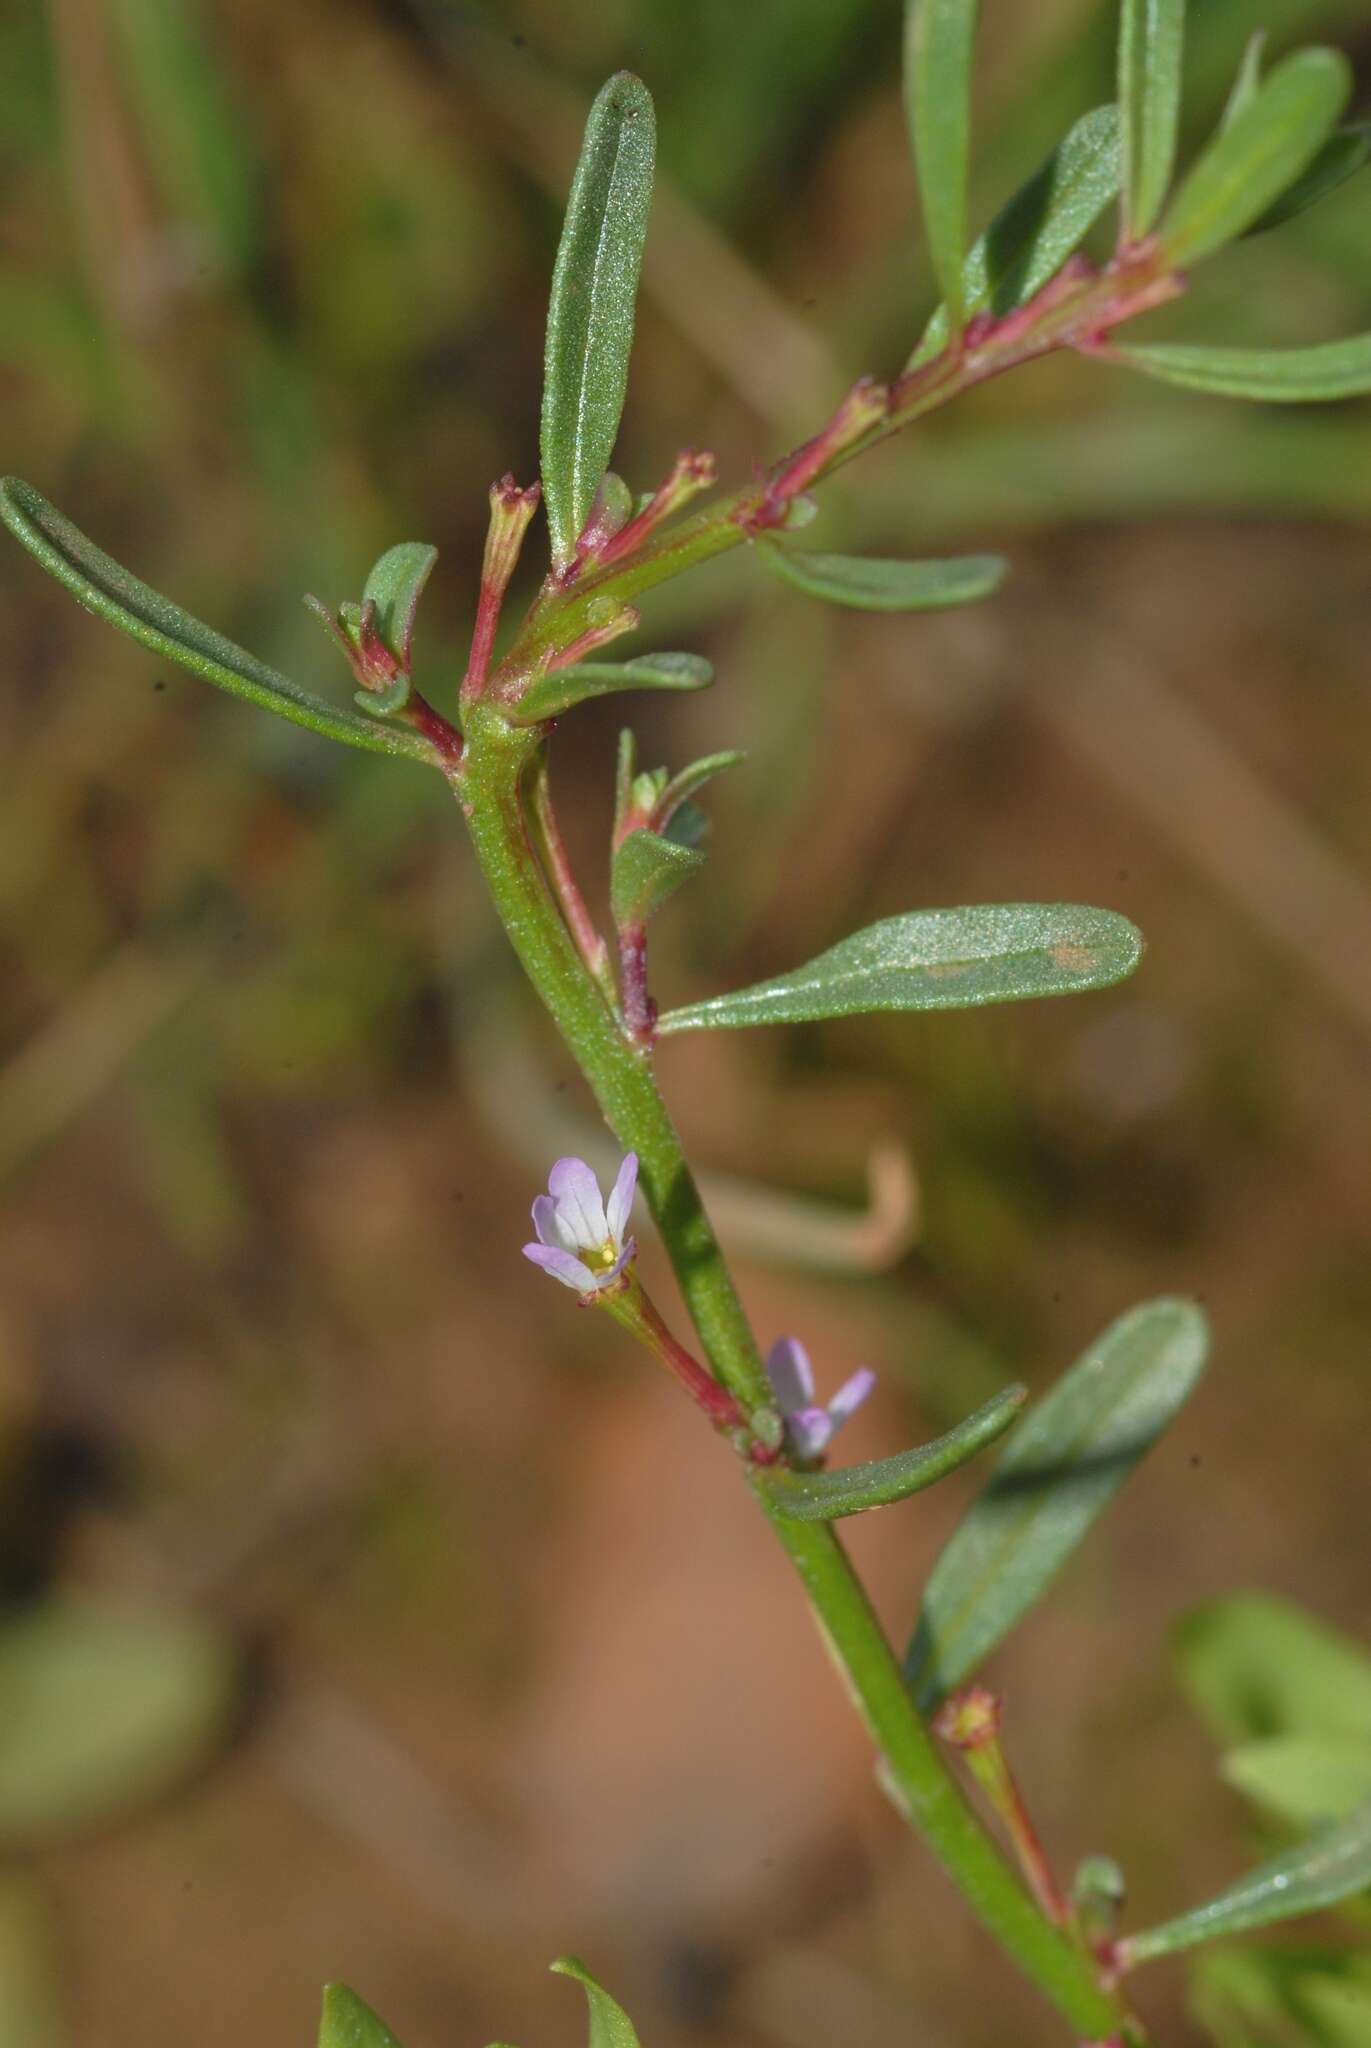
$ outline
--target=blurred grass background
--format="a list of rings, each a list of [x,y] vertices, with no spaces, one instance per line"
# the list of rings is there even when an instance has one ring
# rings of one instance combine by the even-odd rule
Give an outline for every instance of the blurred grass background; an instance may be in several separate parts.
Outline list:
[[[670,1395],[519,1264],[525,1208],[553,1150],[581,1139],[587,1104],[510,968],[438,778],[352,754],[217,698],[93,622],[7,548],[0,861],[0,1587],[0,1704],[26,1628],[73,1596],[144,1631],[76,1669],[96,1739],[150,1685],[166,1716],[165,1758],[49,1815],[0,1823],[0,2044],[306,2043],[319,1981],[346,1974],[413,2047],[579,2038],[580,2018],[544,1963],[574,1946],[633,2009],[648,2044],[1047,2043],[1053,2025],[997,1966],[871,1785],[863,1744],[737,1486]],[[1371,407],[1240,410],[1055,359],[985,391],[829,487],[818,544],[1005,549],[1015,575],[990,606],[918,622],[835,616],[729,562],[654,599],[644,633],[710,653],[721,681],[705,698],[630,709],[648,762],[737,744],[751,759],[716,788],[713,873],[662,925],[655,979],[668,999],[777,969],[873,917],[916,904],[1043,896],[1113,904],[1143,924],[1153,949],[1134,983],[1072,1005],[683,1042],[663,1049],[664,1084],[713,1187],[760,1329],[800,1329],[832,1383],[860,1357],[882,1368],[883,1399],[853,1432],[856,1456],[928,1433],[1012,1372],[1040,1386],[1115,1312],[1151,1290],[1199,1294],[1217,1325],[1209,1387],[1047,1605],[1000,1660],[1012,1753],[1062,1863],[1093,1849],[1121,1855],[1146,1919],[1225,1879],[1251,1840],[1166,1667],[1167,1625],[1191,1603],[1239,1584],[1268,1584],[1365,1633],[1371,1106]],[[141,576],[305,682],[345,684],[300,595],[355,596],[375,555],[411,536],[442,549],[419,624],[419,666],[440,703],[461,666],[491,478],[533,475],[545,289],[584,109],[604,74],[628,64],[658,95],[661,172],[619,468],[644,490],[690,442],[739,477],[815,424],[854,375],[900,362],[931,301],[898,98],[898,0],[608,0],[588,11],[540,0],[18,0],[0,18],[0,379],[4,456]],[[976,201],[982,219],[1110,84],[1112,9],[1089,0],[986,0]],[[1168,329],[1241,342],[1329,337],[1371,323],[1371,198],[1356,182],[1314,214],[1212,265]],[[1248,32],[1342,40],[1371,88],[1371,37],[1362,0],[1199,0],[1191,34],[1191,139],[1213,122]],[[616,711],[590,707],[558,734],[554,770],[573,851],[594,876],[608,821]],[[854,1530],[896,1633],[964,1488]],[[1144,1996],[1168,2044],[1196,2038],[1165,1972]],[[190,1617],[173,1655],[147,1618]]]

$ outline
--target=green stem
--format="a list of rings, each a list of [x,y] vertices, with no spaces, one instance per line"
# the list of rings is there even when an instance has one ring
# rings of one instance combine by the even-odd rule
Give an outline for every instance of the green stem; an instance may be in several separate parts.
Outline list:
[[[467,715],[465,764],[453,779],[485,878],[519,958],[582,1069],[616,1138],[638,1154],[642,1184],[707,1355],[718,1378],[749,1411],[768,1405],[769,1391],[753,1337],[651,1070],[650,1054],[627,1039],[571,942],[534,859],[520,802],[520,780],[537,735],[512,729],[495,709],[473,705]],[[877,1745],[901,1805],[983,1924],[1083,2038],[1102,2039],[1118,2032],[1123,2016],[1118,2002],[1100,1987],[1091,1958],[1038,1912],[966,1804],[918,1713],[893,1651],[840,1543],[827,1525],[790,1520],[761,1502],[801,1578],[825,1642]]]

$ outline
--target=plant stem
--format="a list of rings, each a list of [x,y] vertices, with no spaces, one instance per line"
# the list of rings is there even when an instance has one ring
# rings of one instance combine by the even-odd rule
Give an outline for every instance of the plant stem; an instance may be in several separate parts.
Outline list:
[[[520,960],[579,1063],[613,1132],[639,1156],[641,1180],[712,1369],[747,1412],[768,1405],[769,1391],[753,1337],[643,1049],[631,1043],[609,1011],[566,931],[533,856],[520,801],[520,782],[537,736],[513,728],[493,709],[474,704],[468,713],[465,769],[454,781],[486,881]],[[762,1499],[762,1505],[805,1587],[824,1642],[872,1734],[900,1803],[982,1923],[1068,2020],[1079,2038],[1104,2039],[1120,2028],[1121,2006],[1098,1983],[1092,1960],[1037,1910],[968,1807],[916,1710],[895,1656],[839,1541],[827,1526],[790,1520]]]

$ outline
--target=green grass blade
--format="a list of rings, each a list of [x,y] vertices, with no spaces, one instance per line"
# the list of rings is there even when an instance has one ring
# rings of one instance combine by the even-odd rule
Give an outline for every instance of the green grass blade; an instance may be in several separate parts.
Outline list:
[[[967,255],[962,278],[964,312],[969,315],[987,308],[1000,317],[1032,298],[1062,267],[1120,191],[1119,120],[1113,105],[1097,108],[1080,118],[1035,173],[1008,201]],[[911,370],[939,354],[948,342],[947,308],[938,307],[905,368]]]
[[[795,550],[774,542],[762,542],[757,551],[764,564],[786,582],[813,597],[848,607],[885,611],[913,611],[946,608],[972,602],[995,591],[1007,573],[1007,562],[998,556],[974,556],[938,561],[916,561],[855,557]]]
[[[959,333],[964,322],[963,263],[967,245],[967,201],[971,112],[971,70],[978,9],[976,0],[910,0],[905,35],[905,93],[922,210],[933,264],[952,333]]]
[[[559,715],[581,702],[629,690],[695,691],[706,687],[715,679],[712,665],[702,657],[689,653],[667,653],[635,657],[624,663],[584,663],[551,672],[536,679],[509,714],[516,724],[534,724]]]
[[[624,403],[640,270],[651,199],[655,148],[655,115],[649,89],[631,73],[619,72],[605,84],[592,106],[571,190],[553,277],[547,327],[541,430],[542,486],[556,564],[569,561],[612,455]]]
[[[1137,1307],[1114,1322],[1028,1416],[999,1460],[994,1475],[942,1552],[926,1585],[919,1625],[906,1660],[906,1674],[925,1712],[966,1681],[1039,1598],[1122,1484],[1188,1398],[1204,1366],[1208,1342],[1206,1320],[1192,1303],[1166,1298]]]
[[[1370,333],[1333,342],[1302,347],[1253,349],[1161,344],[1110,347],[1109,359],[1168,383],[1211,394],[1267,403],[1303,403],[1328,401],[1371,394],[1371,337]]]
[[[1162,208],[1172,176],[1178,137],[1186,0],[1122,0],[1118,56],[1118,88],[1123,171],[1125,240],[1138,240],[1150,233]]]
[[[317,2048],[401,2048],[397,2039],[372,2010],[344,1984],[334,1983],[325,1987]]]
[[[407,728],[382,725],[358,712],[313,696],[131,575],[97,547],[31,486],[14,477],[0,481],[0,516],[33,556],[88,609],[158,654],[226,690],[309,729],[352,746],[433,762],[436,757],[425,739]]]
[[[959,1009],[1105,987],[1133,972],[1144,950],[1141,935],[1127,919],[1108,911],[1073,905],[994,905],[910,913],[884,920],[855,934],[788,975],[668,1012],[659,1020],[659,1033],[799,1022],[875,1011]]]
[[[1371,1801],[1341,1820],[1277,1855],[1206,1904],[1157,1927],[1127,1938],[1121,1945],[1120,1962],[1127,1968],[1203,1943],[1227,1938],[1271,1923],[1316,1912],[1371,1887]]]
[[[1351,90],[1352,74],[1346,58],[1331,50],[1315,48],[1295,53],[1276,66],[1234,118],[1213,138],[1176,193],[1158,231],[1166,256],[1177,268],[1186,268],[1245,232],[1304,174],[1337,122]]]
[[[637,2034],[626,2013],[603,1988],[578,1958],[567,1955],[559,1958],[550,1966],[553,1972],[569,1977],[580,1983],[585,1991],[589,2008],[589,2048],[640,2048]]]
[[[754,1484],[789,1518],[808,1521],[840,1519],[894,1503],[928,1487],[957,1468],[1003,1434],[1017,1418],[1027,1398],[1027,1389],[1016,1385],[999,1394],[953,1429],[931,1442],[887,1458],[832,1471],[805,1473],[777,1469],[757,1472]]]

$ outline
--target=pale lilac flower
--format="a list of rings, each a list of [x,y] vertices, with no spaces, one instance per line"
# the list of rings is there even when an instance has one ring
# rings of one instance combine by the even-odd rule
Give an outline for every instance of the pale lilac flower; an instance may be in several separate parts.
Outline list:
[[[636,1253],[636,1241],[625,1233],[633,1202],[638,1170],[637,1155],[631,1152],[624,1157],[607,1203],[603,1201],[596,1176],[588,1164],[575,1156],[558,1159],[549,1173],[549,1192],[538,1196],[531,1207],[538,1242],[524,1245],[523,1255],[583,1296],[609,1288]]]
[[[786,1436],[794,1456],[807,1463],[823,1455],[837,1430],[869,1395],[876,1382],[876,1374],[868,1368],[861,1368],[851,1376],[825,1406],[817,1405],[812,1365],[806,1347],[794,1336],[781,1336],[772,1347],[765,1366],[784,1421]]]

